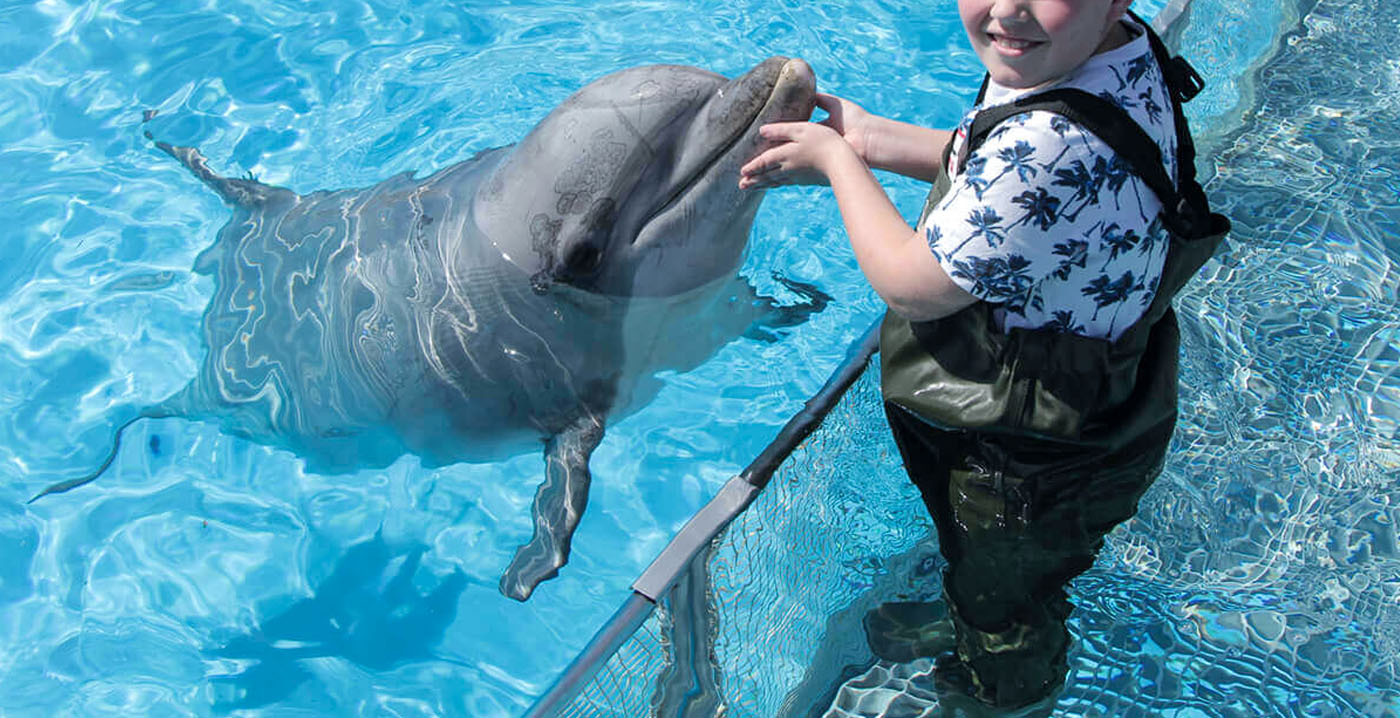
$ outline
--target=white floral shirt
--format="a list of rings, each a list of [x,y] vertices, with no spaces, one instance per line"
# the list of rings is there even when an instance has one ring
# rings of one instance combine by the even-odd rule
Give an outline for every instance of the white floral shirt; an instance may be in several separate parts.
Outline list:
[[[983,103],[967,114],[956,132],[950,169],[952,186],[921,226],[935,257],[954,282],[980,299],[997,305],[994,314],[1004,331],[1014,327],[1043,328],[1114,340],[1144,313],[1154,297],[1168,244],[1157,197],[1103,141],[1064,117],[1045,110],[1018,114],[999,124],[961,168],[954,165],[977,111],[1009,102],[1034,91],[1072,86],[1100,96],[1126,110],[1159,145],[1168,177],[1176,178],[1176,139],[1171,108],[1163,76],[1139,25],[1126,23],[1138,35],[1123,46],[1094,56],[1059,83],[1032,91],[1014,90],[990,83]]]

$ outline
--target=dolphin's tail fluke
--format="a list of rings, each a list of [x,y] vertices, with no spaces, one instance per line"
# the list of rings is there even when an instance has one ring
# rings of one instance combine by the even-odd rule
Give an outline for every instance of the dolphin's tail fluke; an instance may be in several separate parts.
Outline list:
[[[288,190],[267,185],[252,178],[228,178],[217,174],[208,165],[207,159],[194,147],[177,146],[158,140],[148,130],[143,133],[159,149],[178,161],[199,179],[212,188],[228,204],[250,208],[265,204],[270,199],[280,193],[293,194]]]
[[[137,421],[146,418],[165,418],[177,415],[176,412],[161,405],[157,405],[143,410],[117,428],[110,448],[103,462],[93,471],[82,476],[58,482],[45,488],[30,499],[27,503],[31,504],[47,495],[65,492],[92,482],[105,472],[114,461],[120,448],[122,436],[125,430]]]

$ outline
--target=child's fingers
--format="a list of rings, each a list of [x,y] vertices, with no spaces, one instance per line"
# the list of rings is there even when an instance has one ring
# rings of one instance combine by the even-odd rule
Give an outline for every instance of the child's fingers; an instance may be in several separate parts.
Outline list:
[[[778,165],[764,165],[755,167],[747,166],[741,171],[739,179],[739,188],[744,189],[771,186],[772,182],[771,174],[777,170]]]
[[[759,128],[759,134],[763,139],[777,141],[793,141],[809,123],[805,121],[798,122],[786,122],[765,124]]]
[[[776,170],[781,166],[780,156],[773,150],[769,150],[755,157],[741,167],[740,172],[741,177],[757,177]]]
[[[823,93],[816,93],[814,97],[816,106],[830,114],[839,109],[842,101],[840,98],[834,95]]]
[[[770,149],[758,155],[740,168],[740,187],[745,189],[755,187],[771,187],[786,183],[784,179],[786,172],[784,168],[790,152],[790,145],[785,144]]]
[[[776,186],[774,182],[761,177],[741,177],[738,185],[741,190],[758,189]]]
[[[769,188],[789,184],[786,172],[775,166],[771,170],[759,175],[741,176],[739,183],[740,189]]]

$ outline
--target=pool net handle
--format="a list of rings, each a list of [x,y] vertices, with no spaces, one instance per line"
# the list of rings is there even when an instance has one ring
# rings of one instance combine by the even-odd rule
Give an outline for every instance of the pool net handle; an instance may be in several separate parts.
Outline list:
[[[594,677],[598,671],[648,619],[661,599],[676,583],[680,575],[732,520],[746,509],[766,486],[779,465],[818,427],[844,393],[864,371],[871,357],[878,348],[881,317],[872,323],[859,340],[849,347],[847,355],[819,392],[806,402],[803,408],[790,419],[771,443],[739,474],[731,478],[712,499],[692,517],[633,584],[633,594],[600,630],[555,683],[525,714],[525,718],[545,718],[558,715]]]
[[[674,584],[691,560],[697,555],[737,516],[745,510],[766,486],[777,469],[806,438],[812,434],[851,385],[864,371],[871,357],[878,348],[881,318],[872,323],[859,340],[849,347],[845,358],[823,386],[783,427],[773,441],[740,473],[729,480],[715,497],[693,516],[633,585],[633,589],[653,602],[658,602]]]

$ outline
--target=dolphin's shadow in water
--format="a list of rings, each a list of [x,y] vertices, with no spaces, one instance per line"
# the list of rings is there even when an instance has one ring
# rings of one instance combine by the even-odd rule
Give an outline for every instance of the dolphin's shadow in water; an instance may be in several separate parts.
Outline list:
[[[254,632],[237,637],[206,653],[207,658],[252,663],[239,673],[213,677],[216,712],[258,708],[285,699],[314,675],[302,664],[307,658],[340,657],[372,671],[388,670],[409,662],[437,659],[432,650],[455,618],[459,599],[468,582],[460,569],[440,580],[435,588],[421,595],[412,584],[427,546],[415,544],[398,551],[378,535],[350,547],[311,597],[300,601],[262,623]]]

